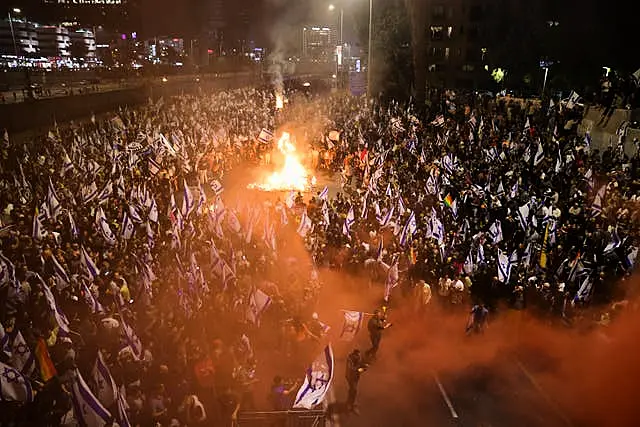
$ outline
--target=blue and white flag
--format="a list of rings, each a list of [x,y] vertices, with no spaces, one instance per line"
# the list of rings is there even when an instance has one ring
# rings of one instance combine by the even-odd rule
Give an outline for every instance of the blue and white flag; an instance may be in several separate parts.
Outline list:
[[[155,200],[155,198],[152,198],[151,206],[150,206],[148,215],[148,219],[153,222],[156,223],[158,222],[158,209],[157,204]]]
[[[91,279],[95,279],[96,277],[100,275],[100,272],[91,258],[84,247],[81,245],[81,262],[87,271]]]
[[[310,218],[307,214],[306,210],[305,210],[302,215],[299,226],[298,225],[297,233],[303,238],[312,230],[313,226],[312,220]]]
[[[604,199],[606,192],[606,185],[603,185],[598,191],[595,197],[591,207],[592,212],[592,216],[595,217],[599,216],[602,212],[603,199]]]
[[[95,395],[98,399],[105,407],[109,407],[115,403],[117,398],[118,392],[116,384],[102,356],[102,352],[98,350],[97,357],[92,370],[93,390],[95,391]]]
[[[391,207],[387,209],[387,211],[385,215],[380,221],[380,225],[382,228],[386,227],[390,224],[395,210],[394,206],[391,206]]]
[[[329,200],[328,199],[329,191],[327,186],[325,186],[323,190],[319,193],[319,199],[325,201]]]
[[[183,199],[182,212],[182,216],[186,219],[193,210],[195,206],[194,198],[188,185],[187,184],[186,180],[183,180]]]
[[[412,212],[405,225],[401,233],[400,238],[400,245],[405,246],[408,240],[413,237],[417,230],[417,226],[416,221],[415,214],[416,213]]]
[[[224,191],[223,185],[217,180],[212,180],[210,184],[210,187],[215,195],[218,196]]]
[[[88,203],[94,199],[98,196],[99,191],[96,185],[95,181],[90,184],[91,185],[86,185],[81,188],[81,194],[83,203]]]
[[[263,128],[260,132],[257,138],[258,140],[259,141],[265,144],[266,144],[270,143],[273,139],[274,135],[271,131],[265,128]]]
[[[58,261],[55,255],[52,255],[51,258],[54,270],[54,274],[60,278],[64,283],[68,285],[70,282],[69,276],[65,270],[62,266]]]
[[[11,358],[9,360],[9,364],[16,369],[22,374],[28,377],[30,377],[35,370],[36,364],[34,355],[28,346],[21,333],[22,332],[16,330],[11,336],[10,343]]]
[[[255,289],[251,295],[249,301],[249,305],[247,311],[247,320],[255,325],[260,326],[260,319],[262,315],[271,304],[272,300],[268,295],[259,289]]]
[[[72,385],[72,399],[75,417],[81,427],[104,427],[111,418],[111,414],[99,401],[92,392],[84,380],[79,370],[76,369],[75,375],[75,379]]]
[[[102,204],[107,202],[113,193],[113,189],[112,182],[110,181],[109,180],[103,189],[98,196],[98,200],[99,204]]]
[[[368,209],[367,205],[368,201],[368,194],[367,192],[363,198],[363,202],[362,209],[360,217],[362,219],[366,219],[368,215]]]
[[[501,227],[501,223],[498,219],[490,226],[489,230],[489,234],[492,239],[493,244],[497,244],[503,240],[503,236]]]
[[[136,209],[133,205],[129,205],[129,210],[128,208],[130,218],[134,223],[139,224],[143,222],[142,218]],[[154,201],[150,202],[153,203],[153,202]]]
[[[68,172],[74,169],[74,165],[66,151],[67,150],[63,150],[64,155],[63,156],[63,164],[62,169],[60,175],[63,176]]]
[[[206,202],[207,200],[205,192],[202,186],[202,184],[199,184],[199,197],[198,204],[196,210],[197,215],[202,215],[206,214]]]
[[[352,206],[348,212],[347,216],[343,225],[343,229],[342,231],[345,236],[349,237],[351,232],[351,227],[354,225],[355,221],[355,214]]]
[[[122,318],[121,323],[121,334],[122,340],[124,345],[123,348],[129,347],[132,351],[133,355],[135,356],[136,360],[140,360],[142,356],[143,352],[142,344],[140,340],[131,326],[129,326]]]
[[[47,198],[47,204],[49,216],[55,220],[57,219],[57,217],[61,210],[61,205],[54,188],[51,179],[49,179],[49,182]]]
[[[129,215],[128,215],[126,211],[123,216],[123,219],[121,227],[121,235],[124,240],[130,240],[133,235],[135,230],[135,226]]]
[[[364,317],[364,313],[355,311],[348,311],[344,310],[344,321],[340,337],[341,341],[352,341],[358,333],[361,328],[363,321]]]
[[[544,153],[542,145],[539,141],[537,145],[537,150],[534,159],[534,166],[537,166],[544,158]]]
[[[477,249],[477,255],[476,260],[477,258],[477,263],[480,264],[485,263],[485,258],[483,245],[481,244],[480,243]]]
[[[593,286],[593,280],[590,276],[586,276],[581,285],[576,295],[575,300],[580,301],[589,301],[590,297]]]
[[[60,335],[64,334],[69,335],[70,331],[69,326],[69,322],[66,316],[58,306],[54,296],[48,285],[44,282],[40,276],[36,272],[36,276],[40,282],[42,286],[43,293],[55,320],[56,320],[56,323],[60,330]]]
[[[307,370],[304,382],[297,394],[292,408],[310,410],[319,405],[323,402],[331,384],[334,374],[334,357],[331,345],[330,344],[325,347],[323,351],[313,362]]]
[[[389,182],[386,189],[385,194],[386,197],[391,198],[392,196],[392,192],[391,183]]]
[[[508,256],[498,249],[497,267],[498,273],[498,280],[503,283],[508,283],[510,278],[511,270],[511,266],[510,261]]]
[[[82,285],[82,293],[85,300],[90,309],[93,314],[99,314],[104,313],[104,309],[98,300],[96,299],[91,291],[84,282]]]
[[[384,301],[388,301],[392,291],[399,283],[399,271],[398,262],[397,259],[389,269],[387,273],[387,277],[385,285],[385,290]]]
[[[156,176],[162,168],[162,167],[156,160],[149,156],[148,161],[148,169],[151,175]]]
[[[102,207],[99,207],[97,211],[96,210],[95,224],[98,229],[101,233],[103,237],[108,245],[113,246],[117,243],[116,237],[113,232],[112,232]]]
[[[515,199],[519,193],[518,182],[516,181],[512,187],[510,193],[510,197],[511,199]]]
[[[519,222],[524,232],[528,229],[529,218],[530,214],[530,204],[528,203],[518,208],[518,216]]]
[[[8,365],[0,362],[0,402],[32,402],[34,397],[31,385],[28,379],[17,370]]]

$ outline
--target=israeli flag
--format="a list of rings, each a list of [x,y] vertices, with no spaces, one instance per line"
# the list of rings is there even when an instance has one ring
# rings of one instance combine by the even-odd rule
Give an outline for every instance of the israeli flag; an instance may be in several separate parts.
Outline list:
[[[352,341],[358,333],[361,328],[363,322],[364,316],[363,312],[351,311],[344,311],[344,321],[340,337],[341,341]]]
[[[183,179],[183,197],[182,214],[185,219],[188,218],[189,214],[193,211],[195,205],[194,198],[188,185],[187,184],[186,180]]]
[[[32,388],[29,379],[20,373],[19,371],[8,365],[0,362],[0,401],[5,402],[32,402],[34,397]]]
[[[544,153],[542,145],[539,141],[538,143],[537,147],[537,151],[534,158],[534,166],[537,166],[544,158]]]
[[[156,223],[158,222],[158,209],[157,204],[155,200],[155,198],[152,198],[151,206],[150,206],[148,215],[148,219],[153,222]]]
[[[274,136],[273,132],[265,128],[263,128],[260,132],[257,138],[258,140],[259,141],[265,144],[267,144],[271,142]]]
[[[141,217],[133,205],[129,205],[129,216],[132,221],[138,224],[142,223],[143,221]]]
[[[400,242],[400,246],[405,246],[407,242],[408,238],[410,238],[414,235],[417,230],[417,226],[416,221],[415,214],[413,211],[410,216],[401,233]]]
[[[344,223],[343,226],[343,234],[346,236],[350,236],[351,230],[351,228],[355,222],[355,216],[354,212],[353,207],[351,207],[348,213]]]
[[[96,226],[100,231],[107,244],[114,246],[117,242],[114,234],[111,230],[106,217],[101,206],[96,212],[95,222]]]
[[[501,250],[498,250],[497,268],[498,270],[498,280],[503,283],[508,283],[510,278],[511,270],[511,266],[510,261],[508,256],[504,254]]]
[[[104,309],[98,300],[94,296],[91,291],[86,284],[82,283],[82,291],[85,301],[89,307],[92,313],[97,314],[104,313]]]
[[[328,197],[329,191],[327,186],[325,186],[323,190],[320,192],[319,197],[320,200],[327,201],[328,199]]]
[[[75,379],[72,385],[72,399],[75,415],[81,427],[104,427],[111,418],[111,414],[109,412],[94,395],[84,380],[79,370],[77,368],[75,374]]]
[[[297,232],[300,236],[304,238],[311,231],[313,227],[313,225],[312,221],[307,214],[306,209],[303,213]]]
[[[382,228],[387,227],[390,223],[394,213],[394,209],[395,209],[392,205],[387,211],[384,217],[381,219],[380,224]]]
[[[249,306],[247,312],[247,320],[254,324],[254,325],[260,326],[260,319],[262,315],[267,309],[271,305],[272,301],[270,297],[265,293],[259,289],[255,289],[255,291],[251,295],[249,301]]]
[[[531,243],[528,243],[527,247],[526,247],[521,259],[521,264],[526,268],[530,267],[531,251]]]
[[[526,231],[528,227],[529,218],[530,214],[530,204],[528,203],[518,208],[518,216],[520,224],[524,232],[525,231]]]
[[[388,302],[392,290],[398,285],[399,281],[399,276],[398,261],[396,260],[394,264],[389,269],[387,275],[387,279],[385,285],[385,291],[384,300]]]
[[[118,392],[116,384],[102,356],[102,352],[98,350],[97,357],[92,370],[92,377],[94,385],[94,390],[99,401],[106,407],[110,407],[117,399]]]
[[[296,396],[293,406],[294,409],[306,409],[310,410],[322,403],[331,385],[334,373],[334,357],[331,345],[330,344],[325,347],[323,351],[313,362],[307,369],[305,379]]]
[[[48,211],[51,218],[56,219],[61,210],[61,205],[54,189],[51,179],[49,179],[48,193],[47,198]]]
[[[215,195],[221,195],[224,190],[223,185],[217,180],[213,180],[210,184],[210,186]]]
[[[32,353],[20,331],[16,330],[11,341],[10,350],[11,348],[11,356],[9,363],[22,374],[28,377],[32,375],[36,367],[34,354]]]
[[[123,319],[121,322],[122,333],[121,336],[124,344],[124,348],[129,347],[132,351],[137,360],[140,360],[143,351],[142,344],[132,327],[130,327]]]
[[[498,219],[490,226],[489,230],[489,234],[492,239],[492,241],[495,245],[503,240],[503,236],[501,227],[501,223]]]
[[[135,231],[135,226],[134,224],[127,213],[125,212],[123,216],[123,219],[121,227],[122,238],[125,240],[130,240],[133,235]]]
[[[93,261],[90,257],[85,248],[81,245],[81,262],[89,274],[90,278],[93,279],[100,275],[100,272]]]

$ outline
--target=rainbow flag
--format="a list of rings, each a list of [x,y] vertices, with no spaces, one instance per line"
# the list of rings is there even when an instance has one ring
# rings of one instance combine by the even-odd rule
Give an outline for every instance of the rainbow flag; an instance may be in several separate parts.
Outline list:
[[[50,358],[45,340],[43,338],[39,338],[35,348],[35,354],[40,370],[40,374],[43,381],[46,382],[52,378],[57,375],[57,373],[54,365]]]
[[[453,199],[451,195],[449,193],[444,199],[444,203],[450,208],[451,208],[453,203]]]

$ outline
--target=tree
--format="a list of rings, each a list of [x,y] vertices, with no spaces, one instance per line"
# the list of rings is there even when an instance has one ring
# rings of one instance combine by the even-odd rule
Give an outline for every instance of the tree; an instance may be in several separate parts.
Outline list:
[[[383,2],[376,2],[374,6],[372,46],[373,63],[371,68],[372,76],[372,95],[380,94],[387,99],[405,100],[409,98],[413,81],[411,47],[411,37],[409,20],[402,0],[387,0]],[[361,42],[363,59],[368,56],[368,32],[369,12],[368,7],[360,9],[356,21],[356,30]]]

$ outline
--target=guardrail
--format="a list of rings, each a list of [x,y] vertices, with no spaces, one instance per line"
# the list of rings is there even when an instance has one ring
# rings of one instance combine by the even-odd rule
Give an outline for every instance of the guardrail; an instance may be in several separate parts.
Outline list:
[[[325,411],[320,410],[292,410],[288,411],[262,411],[240,412],[238,415],[237,427],[324,427],[327,419]]]

